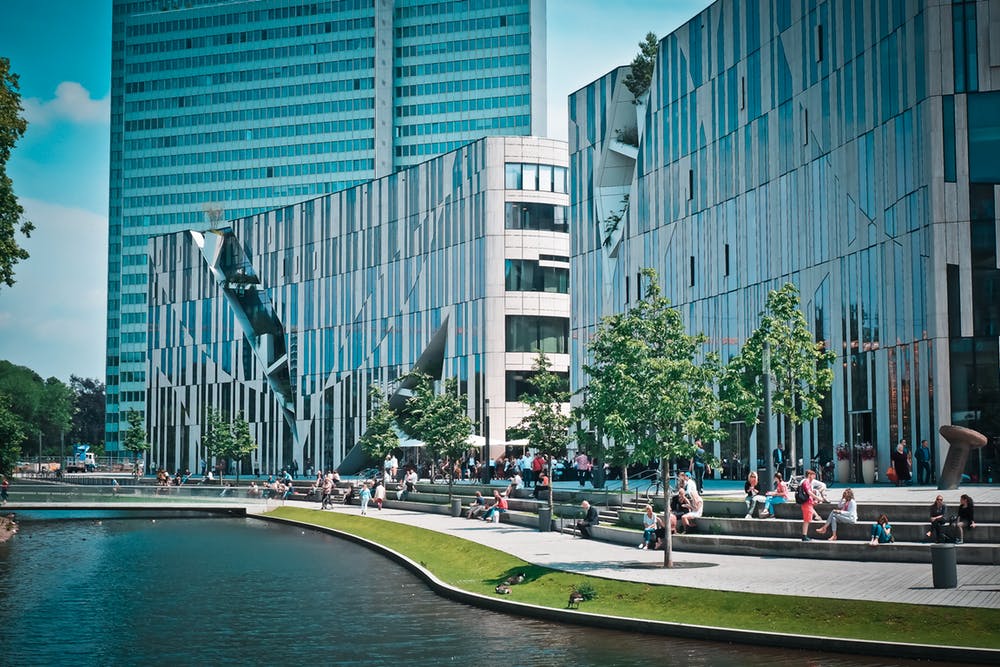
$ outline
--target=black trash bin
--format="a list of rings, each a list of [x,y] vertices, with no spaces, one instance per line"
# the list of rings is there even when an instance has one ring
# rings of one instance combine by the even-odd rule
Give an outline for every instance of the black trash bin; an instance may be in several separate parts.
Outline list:
[[[957,579],[957,550],[955,544],[933,544],[931,548],[933,584],[935,588],[956,588],[958,584]]]

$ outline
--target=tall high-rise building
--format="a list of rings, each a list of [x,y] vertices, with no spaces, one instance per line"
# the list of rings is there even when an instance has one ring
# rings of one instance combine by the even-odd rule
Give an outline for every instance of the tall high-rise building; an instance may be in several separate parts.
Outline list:
[[[618,68],[570,97],[570,129],[573,345],[571,376],[579,387],[587,343],[602,315],[624,311],[642,295],[641,267],[656,268],[665,294],[682,313],[689,330],[707,334],[709,347],[731,357],[754,330],[769,291],[791,281],[799,287],[804,311],[818,341],[836,353],[833,387],[825,401],[823,417],[798,426],[796,459],[830,461],[836,446],[874,444],[883,471],[897,442],[929,441],[938,468],[949,448],[937,429],[950,423],[983,431],[993,444],[973,454],[966,472],[974,481],[990,480],[1000,439],[1000,273],[997,244],[1000,198],[1000,3],[952,0],[718,1],[661,41],[647,91],[631,91],[623,84],[628,68]],[[754,468],[778,441],[791,442],[791,432],[775,419],[771,444],[752,438],[753,424],[732,423],[728,440],[715,444],[716,454]]]
[[[118,449],[120,425],[129,409],[144,410],[148,380],[147,238],[183,229],[200,228],[334,192],[421,162],[486,135],[545,135],[545,0],[467,0],[459,2],[429,2],[418,0],[114,0],[113,25],[107,343],[107,447]]]

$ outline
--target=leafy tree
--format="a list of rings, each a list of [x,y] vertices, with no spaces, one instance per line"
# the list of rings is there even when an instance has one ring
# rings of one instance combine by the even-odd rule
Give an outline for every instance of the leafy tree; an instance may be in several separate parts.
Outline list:
[[[128,451],[132,453],[133,461],[137,460],[139,454],[149,449],[150,447],[142,413],[136,410],[129,410],[126,416],[126,420],[129,425],[125,433],[122,443],[123,447]]]
[[[75,408],[69,433],[71,441],[91,444],[94,451],[103,442],[106,398],[105,385],[99,379],[83,378],[71,374],[70,379],[70,386],[75,396]]]
[[[658,50],[658,39],[654,32],[648,32],[643,41],[639,42],[639,50],[630,65],[631,70],[625,79],[624,83],[634,97],[638,98],[649,88],[651,81],[655,62]]]
[[[431,480],[433,484],[435,463],[441,457],[451,464],[469,448],[468,438],[473,429],[473,423],[467,414],[466,403],[458,396],[458,380],[454,377],[445,379],[441,393],[435,393],[433,379],[425,374],[418,372],[411,374],[418,380],[413,393],[406,401],[407,413],[402,425],[405,432],[411,437],[424,442],[429,455],[432,459]],[[448,465],[449,499],[453,496],[453,465]]]
[[[229,423],[225,419],[221,411],[209,408],[206,412],[202,440],[202,444],[209,456],[224,458],[224,453],[233,449],[233,433]]]
[[[27,251],[19,245],[16,236],[18,231],[27,238],[34,228],[31,222],[23,219],[23,209],[18,202],[11,179],[7,176],[6,165],[15,144],[24,134],[28,124],[21,114],[23,110],[20,99],[18,75],[10,71],[9,59],[0,57],[0,281],[10,287],[14,285],[14,267],[17,263],[30,257]]]
[[[360,441],[362,447],[376,462],[379,467],[386,456],[399,446],[399,438],[396,428],[396,417],[394,413],[380,388],[373,384],[369,388],[369,408],[374,411],[370,413],[366,430]]]
[[[24,427],[24,438],[41,438],[47,445],[48,454],[58,453],[58,445],[62,434],[69,432],[74,408],[74,395],[69,387],[53,376],[45,381],[34,371],[26,367],[15,365],[8,361],[0,361],[0,391],[6,394],[10,402],[9,408],[19,417]],[[15,444],[23,445],[23,441]]]
[[[797,462],[796,445],[796,427],[804,421],[815,419],[822,415],[822,402],[832,383],[833,373],[830,367],[835,357],[834,353],[825,349],[825,341],[816,342],[801,310],[798,287],[787,282],[782,288],[769,293],[759,326],[745,343],[739,355],[731,359],[727,367],[721,393],[729,406],[749,423],[756,423],[763,406],[763,353],[765,340],[770,347],[770,368],[775,381],[772,396],[772,411],[790,420],[788,460]]]
[[[553,510],[552,473],[552,458],[562,456],[566,453],[569,438],[568,429],[571,423],[571,417],[563,412],[563,406],[569,399],[569,393],[566,388],[564,380],[550,370],[551,363],[544,352],[538,351],[533,367],[535,373],[527,380],[534,390],[520,398],[527,407],[527,413],[517,428],[519,435],[528,439],[531,446],[546,458],[546,466],[550,476],[550,481],[548,497],[549,509]]]
[[[249,424],[241,411],[231,426],[232,440],[232,448],[227,452],[223,452],[223,456],[233,459],[237,462],[236,469],[236,485],[239,486],[239,477],[240,463],[247,459],[258,447],[258,445],[251,432]]]
[[[648,282],[644,297],[629,311],[605,317],[587,347],[593,361],[583,367],[589,379],[582,412],[600,433],[620,447],[631,448],[633,461],[660,460],[662,479],[667,480],[670,458],[693,456],[693,438],[717,439],[723,434],[716,426],[722,406],[713,390],[720,371],[717,355],[708,354],[699,362],[705,337],[686,333],[680,314],[661,293],[655,271],[647,268],[642,271]],[[673,565],[670,531],[665,530],[664,566]],[[669,527],[670,486],[665,484],[664,524]]]
[[[21,446],[26,437],[26,428],[20,417],[11,408],[11,400],[6,394],[0,393],[0,474],[9,475],[20,458]]]

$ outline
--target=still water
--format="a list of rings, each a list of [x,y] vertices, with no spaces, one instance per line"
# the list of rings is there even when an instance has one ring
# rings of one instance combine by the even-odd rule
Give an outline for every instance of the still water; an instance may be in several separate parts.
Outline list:
[[[610,632],[531,620],[480,610],[439,598],[403,568],[357,545],[318,533],[247,519],[123,518],[123,514],[76,513],[73,520],[52,520],[55,514],[42,512],[20,515],[21,532],[0,548],[0,665],[187,665],[191,664],[292,665],[566,665],[856,665],[903,664],[860,657],[755,648]]]

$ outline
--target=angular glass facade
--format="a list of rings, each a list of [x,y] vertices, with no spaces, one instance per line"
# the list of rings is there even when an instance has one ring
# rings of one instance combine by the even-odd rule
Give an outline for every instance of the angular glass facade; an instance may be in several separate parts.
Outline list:
[[[537,205],[565,207],[568,195],[504,189],[504,164],[512,160],[566,169],[566,144],[541,138],[485,138],[425,163],[343,191],[247,217],[207,230],[175,232],[150,239],[150,314],[148,422],[152,446],[150,460],[171,470],[190,467],[205,456],[200,437],[206,409],[216,408],[228,415],[245,414],[260,446],[245,470],[275,471],[293,461],[328,468],[363,460],[351,450],[366,428],[368,386],[376,382],[397,402],[402,400],[399,379],[416,367],[438,377],[457,377],[468,401],[469,415],[495,443],[504,441],[505,429],[519,422],[525,409],[508,390],[508,373],[529,373],[537,346],[550,347],[553,370],[566,374],[569,294],[527,291],[504,285],[506,263],[545,263],[542,257],[569,257],[569,240],[566,232],[505,229],[505,208],[528,197]],[[504,335],[511,319],[531,323],[513,330],[517,345]]]
[[[117,449],[120,420],[129,409],[144,410],[148,380],[147,239],[181,229],[202,228],[348,188],[451,150],[486,135],[545,135],[545,0],[473,0],[458,3],[415,0],[249,0],[226,2],[215,0],[114,0],[113,19],[107,347],[107,447]]]
[[[649,92],[636,101],[622,83],[628,68],[618,68],[570,97],[572,360],[573,389],[578,389],[587,342],[602,315],[623,310],[641,293],[639,270],[648,266],[658,270],[666,296],[681,310],[690,331],[703,331],[724,359],[737,352],[756,325],[768,291],[790,280],[799,286],[807,319],[837,357],[834,384],[822,419],[799,428],[799,458],[828,460],[836,443],[874,442],[882,470],[896,441],[929,441],[938,467],[948,446],[936,433],[939,425],[953,423],[983,431],[991,440],[966,471],[975,480],[991,479],[1000,440],[1000,363],[997,356],[997,126],[1000,110],[1000,48],[996,31],[975,28],[1000,25],[994,2],[870,2],[859,0],[741,2],[720,0],[661,41]],[[756,443],[746,425],[732,425],[730,441],[716,444],[717,454],[751,463],[764,457],[769,445]],[[638,135],[637,148],[619,139]]]

